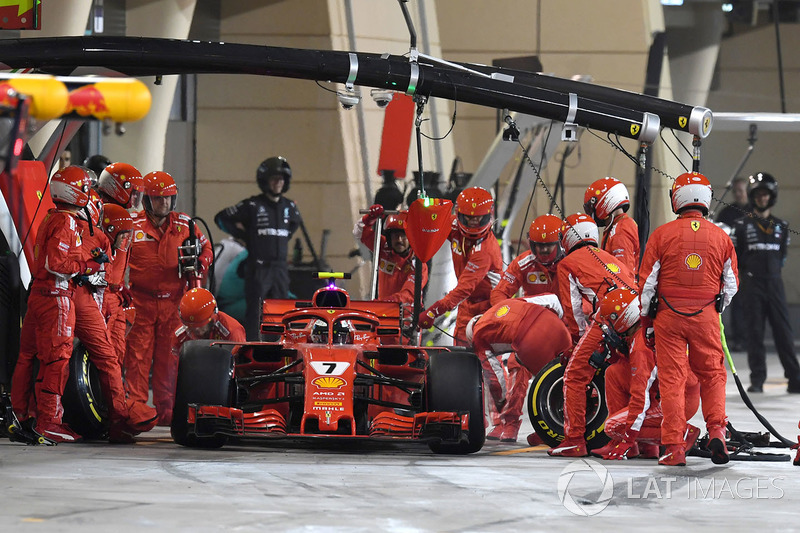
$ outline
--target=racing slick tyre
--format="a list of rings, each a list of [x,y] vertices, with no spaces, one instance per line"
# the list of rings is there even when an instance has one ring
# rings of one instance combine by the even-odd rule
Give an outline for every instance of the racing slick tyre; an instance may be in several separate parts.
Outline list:
[[[188,434],[188,404],[231,406],[231,395],[233,390],[233,357],[230,351],[216,346],[210,346],[211,341],[199,340],[185,342],[182,347],[179,362],[176,393],[171,426],[171,435],[175,443],[183,446],[205,448],[219,448],[227,442],[228,437],[224,435],[217,435],[200,437]]]
[[[548,446],[555,447],[564,439],[564,405],[563,380],[565,368],[557,357],[545,366],[534,378],[529,389],[527,401],[529,418],[535,431]],[[605,421],[608,415],[605,399],[604,377],[601,373],[595,375],[587,389],[586,424],[585,438],[589,449],[599,448],[608,443],[609,439],[603,430]]]
[[[76,432],[86,440],[100,439],[105,436],[107,429],[107,407],[103,397],[97,369],[89,359],[88,351],[83,344],[76,340],[73,346],[73,351],[69,363],[69,377],[62,398],[64,410],[63,420]]]
[[[437,352],[431,354],[427,373],[426,390],[428,407],[428,411],[452,411],[469,413],[469,428],[468,441],[459,443],[447,443],[437,439],[429,440],[429,447],[434,453],[451,454],[466,454],[479,451],[483,447],[485,440],[483,386],[482,372],[479,360],[475,354],[467,352]]]

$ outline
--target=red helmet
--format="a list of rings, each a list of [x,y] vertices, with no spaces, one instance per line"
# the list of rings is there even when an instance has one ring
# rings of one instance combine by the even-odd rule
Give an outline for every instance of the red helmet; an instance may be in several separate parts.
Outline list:
[[[586,189],[584,197],[584,209],[586,213],[592,216],[598,225],[604,225],[612,212],[621,207],[626,213],[629,208],[630,202],[628,191],[625,185],[618,180],[612,177],[607,177],[595,181]]]
[[[127,251],[132,237],[133,221],[128,211],[119,205],[108,203],[103,206],[101,226],[103,231],[109,238],[112,244],[117,249],[123,251]],[[118,243],[118,238],[122,233],[122,237]]]
[[[582,243],[588,243],[597,247],[599,239],[598,227],[594,220],[588,215],[580,213],[569,215],[565,220],[561,228],[562,238],[561,242],[566,254],[568,254],[579,245]]]
[[[173,178],[169,173],[162,171],[155,171],[149,173],[144,176],[144,206],[146,211],[152,212],[152,205],[150,201],[150,197],[172,197],[170,210],[174,210],[177,198],[178,191],[177,186]]]
[[[87,206],[91,220],[92,225],[96,227],[99,225],[103,208],[103,203],[98,193],[94,190],[90,188],[89,195],[89,199]],[[90,173],[93,172],[89,170]]]
[[[533,243],[547,244],[548,243],[558,243],[561,238],[561,228],[564,222],[558,217],[551,214],[546,214],[538,217],[532,221],[529,230],[529,240]]]
[[[50,184],[50,193],[53,201],[57,203],[65,204],[77,207],[86,207],[89,201],[90,179],[88,171],[82,167],[76,166],[68,166],[55,173],[51,179]]]
[[[397,231],[401,231],[405,232],[406,227],[406,223],[407,211],[402,211],[396,214],[390,215],[386,218],[384,225],[384,232]]]
[[[670,195],[673,213],[679,214],[683,210],[689,208],[699,209],[707,216],[712,197],[712,187],[708,178],[699,173],[692,172],[682,174],[676,178],[670,191]]]
[[[626,288],[615,288],[606,293],[599,306],[598,318],[603,321],[607,322],[619,334],[624,334],[639,322],[641,308],[638,293]]]
[[[564,222],[558,217],[551,214],[546,214],[538,217],[532,221],[529,230],[529,238],[531,250],[535,253],[534,246],[537,244],[557,244],[551,253],[546,256],[537,255],[537,259],[544,265],[549,265],[556,261],[560,253],[558,245],[561,238],[561,228]]]
[[[144,186],[144,182],[141,174],[136,168],[129,164],[117,162],[109,165],[103,170],[98,179],[97,188],[115,203],[129,209],[133,208],[137,209],[139,205]]]
[[[193,328],[199,328],[205,326],[217,317],[218,310],[216,301],[211,292],[203,288],[193,288],[183,295],[179,305],[179,312],[182,323],[188,327]]]
[[[494,201],[490,193],[485,189],[478,187],[471,187],[462,191],[458,196],[456,200],[457,223],[460,230],[467,236],[474,239],[484,237],[490,230],[492,219],[492,213]],[[475,217],[480,216],[481,218],[478,226],[474,227],[469,226],[465,217]]]

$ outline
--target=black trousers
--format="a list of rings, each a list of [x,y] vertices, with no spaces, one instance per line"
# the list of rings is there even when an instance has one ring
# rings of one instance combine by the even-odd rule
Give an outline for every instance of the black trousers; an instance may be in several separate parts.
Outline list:
[[[784,374],[791,386],[800,386],[800,367],[794,347],[792,327],[790,323],[783,282],[780,277],[770,278],[756,278],[742,274],[740,290],[748,324],[746,331],[746,342],[751,384],[762,385],[767,376],[766,353],[764,344],[765,322],[769,321],[779,359],[784,369]]]
[[[290,280],[287,263],[279,261],[259,265],[248,261],[245,267],[245,296],[246,304],[245,329],[248,341],[255,341],[260,340],[260,326],[262,315],[262,304],[265,299],[287,299]]]

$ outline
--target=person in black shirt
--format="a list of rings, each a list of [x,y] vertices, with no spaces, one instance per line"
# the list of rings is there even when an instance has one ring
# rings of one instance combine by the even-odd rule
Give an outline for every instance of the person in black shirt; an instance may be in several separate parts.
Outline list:
[[[301,224],[301,216],[294,202],[282,195],[288,190],[292,174],[291,169],[285,157],[270,157],[262,162],[257,171],[257,183],[263,194],[250,197],[215,214],[215,222],[222,230],[243,241],[248,251],[248,256],[244,265],[245,294],[246,306],[245,328],[248,340],[259,340],[262,303],[266,298],[287,298],[290,279],[287,260],[288,244],[292,235]]]
[[[744,217],[735,223],[732,237],[738,258],[741,284],[742,305],[750,315],[747,339],[748,362],[750,369],[750,392],[762,392],[766,374],[766,356],[764,344],[765,319],[769,320],[773,333],[777,353],[788,382],[788,393],[800,393],[800,367],[794,348],[793,335],[788,312],[781,270],[786,259],[789,242],[788,222],[770,215],[777,198],[778,186],[774,176],[760,171],[749,178],[748,194],[753,210],[753,216]]]
[[[730,188],[732,195],[732,203],[724,206],[714,217],[715,222],[728,232],[732,232],[735,223],[750,212],[751,208],[749,204],[747,191],[748,179],[742,176],[737,176],[731,181]],[[742,297],[737,294],[723,314],[723,319],[726,323],[725,330],[729,348],[734,351],[746,350],[746,344],[747,316],[743,303]]]

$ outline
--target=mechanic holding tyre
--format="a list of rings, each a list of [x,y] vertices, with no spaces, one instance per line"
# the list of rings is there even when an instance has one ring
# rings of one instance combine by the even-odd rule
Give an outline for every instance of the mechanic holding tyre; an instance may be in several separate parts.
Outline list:
[[[292,173],[291,167],[285,158],[278,156],[264,160],[257,169],[256,179],[262,194],[250,197],[217,213],[214,219],[219,228],[245,243],[248,253],[244,266],[246,308],[245,327],[248,340],[255,341],[260,340],[260,328],[263,300],[268,298],[287,299],[290,280],[288,268],[288,244],[293,234],[303,223],[295,202],[282,195],[289,190]]]
[[[494,439],[506,443],[516,443],[521,421],[522,409],[530,377],[540,371],[547,363],[572,346],[570,335],[561,319],[562,309],[557,297],[553,294],[544,293],[536,296],[503,300],[482,314],[472,318],[466,327],[466,334],[480,360],[490,396],[489,403],[499,415],[499,421],[487,439],[494,434]],[[498,357],[509,352],[509,381],[498,368]],[[532,434],[528,438],[529,444],[534,445]]]
[[[564,319],[576,345],[566,364],[564,376],[564,425],[565,437],[562,443],[547,452],[552,456],[582,457],[588,455],[586,437],[586,387],[591,381],[597,369],[590,364],[591,356],[603,335],[599,324],[587,318],[583,306],[585,302],[595,311],[600,300],[611,289],[621,287],[636,288],[632,273],[611,254],[598,248],[598,228],[593,219],[585,214],[579,213],[567,216],[562,227],[562,245],[567,255],[560,262],[557,269],[560,300],[564,310]]]
[[[726,446],[726,428],[727,424],[725,390],[727,376],[721,342],[720,315],[738,289],[738,275],[737,258],[732,241],[722,229],[705,219],[712,197],[712,186],[704,175],[694,172],[682,174],[675,179],[670,192],[672,208],[679,218],[656,228],[649,240],[640,271],[640,289],[643,327],[653,332],[659,376],[663,412],[662,441],[667,449],[658,462],[664,465],[685,465],[685,390],[687,374],[693,372],[699,380],[703,414],[709,434],[709,446],[714,464],[726,464],[729,458]]]
[[[179,276],[179,249],[189,237],[190,217],[184,213],[174,211],[178,192],[174,179],[167,172],[155,171],[144,176],[145,194],[143,200],[145,215],[135,222],[133,242],[130,249],[129,266],[132,301],[137,310],[135,322],[127,339],[127,350],[124,363],[130,403],[135,404],[130,408],[146,411],[150,387],[150,376],[152,367],[153,402],[158,415],[158,425],[169,425],[171,421],[177,373],[177,363],[171,351],[174,332],[180,325],[178,310],[180,301],[192,280]],[[201,277],[213,261],[213,251],[206,236],[195,225],[195,236],[203,250],[197,255]]]
[[[416,259],[406,236],[405,228],[407,211],[401,212],[387,216],[384,224],[379,247],[378,300],[394,301],[403,304],[411,304],[414,298],[415,272]],[[353,231],[354,237],[366,246],[370,251],[374,251],[374,224],[383,214],[384,208],[379,204],[374,204],[355,226]],[[427,283],[427,265],[422,263],[422,289]]]
[[[456,216],[452,223],[452,228],[448,238],[450,242],[453,265],[458,280],[456,286],[443,297],[419,315],[419,329],[424,330],[432,328],[435,319],[446,312],[458,307],[454,337],[456,346],[467,346],[466,335],[466,325],[472,317],[485,311],[491,306],[490,299],[491,291],[499,282],[503,269],[502,255],[497,240],[492,231],[493,211],[494,201],[489,191],[479,187],[471,187],[461,191],[456,200]]]
[[[592,451],[593,455],[616,460],[638,457],[651,459],[659,457],[659,447],[661,443],[661,426],[663,419],[658,385],[656,359],[653,348],[646,342],[640,320],[640,302],[637,292],[624,288],[610,290],[600,303],[596,321],[607,328],[604,332],[606,343],[621,347],[624,359],[606,368],[605,381],[609,415],[604,424],[604,432],[612,439],[607,446]],[[694,416],[700,404],[699,382],[691,371],[687,376],[685,392],[685,414],[687,420]],[[685,453],[691,448],[700,433],[700,429],[687,423],[685,437]]]

